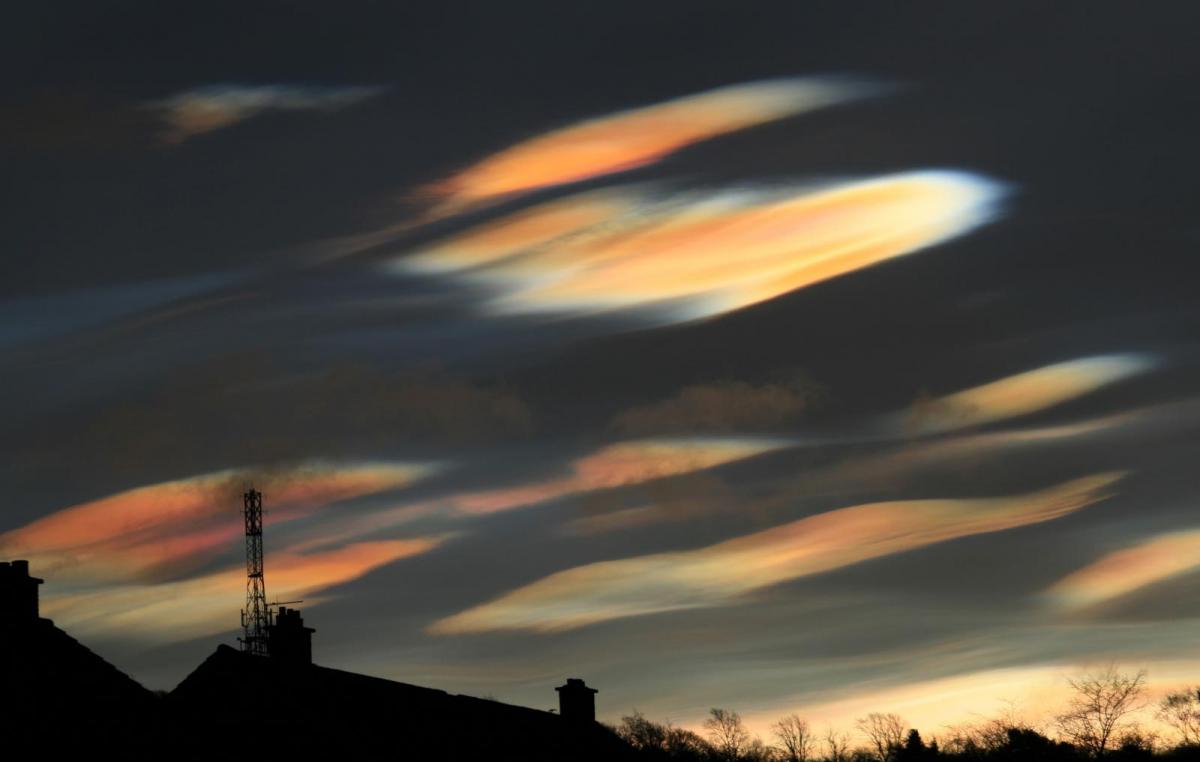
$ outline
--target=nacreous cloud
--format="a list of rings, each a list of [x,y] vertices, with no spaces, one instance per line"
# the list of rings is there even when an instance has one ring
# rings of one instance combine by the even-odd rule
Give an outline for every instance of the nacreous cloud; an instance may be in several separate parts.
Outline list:
[[[1138,354],[1112,354],[1076,359],[1041,367],[936,399],[919,401],[907,412],[895,414],[888,419],[889,426],[904,429],[913,434],[933,434],[957,430],[1030,414],[1064,403],[1149,370],[1156,362],[1151,356]]]
[[[0,552],[8,556],[29,558],[40,568],[51,571],[59,583],[92,585],[121,580],[143,579],[156,568],[233,547],[242,529],[239,492],[247,473],[231,470],[140,487],[61,510],[0,536]],[[432,467],[415,464],[370,463],[338,466],[316,463],[290,471],[278,471],[258,480],[264,491],[268,522],[274,524],[306,516],[332,503],[405,486],[427,474]]]
[[[328,541],[332,538],[343,541],[403,525],[415,519],[438,513],[460,519],[524,508],[562,498],[602,490],[633,486],[654,480],[695,473],[784,448],[794,443],[782,437],[715,437],[711,438],[670,438],[633,440],[607,445],[567,464],[567,473],[560,476],[524,483],[514,486],[451,494],[431,501],[409,504],[363,516],[339,519],[333,532],[310,544]]]
[[[151,103],[150,106],[160,111],[169,131],[164,137],[167,142],[179,143],[200,134],[224,128],[269,111],[335,111],[381,94],[385,88],[372,86],[326,87],[291,85],[212,85],[182,92],[165,99]]]
[[[1050,588],[1047,595],[1054,604],[1066,609],[1080,609],[1118,598],[1141,588],[1176,577],[1200,568],[1200,530],[1189,530],[1158,535],[1133,546],[1113,552],[1062,579]]]
[[[243,599],[246,581],[244,568],[240,565],[191,579],[156,585],[135,584],[114,586],[95,591],[60,595],[52,592],[45,597],[43,607],[47,614],[72,631],[80,634],[118,636],[141,642],[159,643],[194,638],[234,629],[238,623],[238,608]],[[286,551],[269,554],[266,561],[268,594],[273,600],[304,599],[309,607],[320,603],[313,596],[325,589],[351,581],[378,567],[430,551],[442,541],[438,536],[359,543],[320,553],[302,554]]]
[[[1001,498],[917,500],[876,503],[835,510],[700,549],[595,563],[559,572],[479,606],[433,623],[429,631],[435,634],[457,634],[509,629],[543,631],[564,630],[606,620],[683,609],[725,605],[748,593],[786,581],[961,537],[1004,530],[1063,517],[1107,497],[1109,489],[1122,477],[1120,473],[1099,473],[1029,494]]]
[[[645,186],[594,192],[536,206],[393,262],[390,267],[404,273],[438,273],[488,285],[500,292],[490,306],[498,312],[556,312],[581,313],[632,308],[654,309],[664,323],[718,314],[756,303],[937,244],[966,232],[993,218],[1002,189],[989,180],[961,172],[927,171],[891,175],[815,188],[808,186],[770,191],[747,189],[703,193],[661,193]]]
[[[645,107],[583,121],[524,141],[490,156],[426,190],[442,203],[436,213],[448,214],[484,201],[628,170],[651,164],[678,150],[704,140],[862,96],[864,88],[825,79],[789,79],[726,87]]]

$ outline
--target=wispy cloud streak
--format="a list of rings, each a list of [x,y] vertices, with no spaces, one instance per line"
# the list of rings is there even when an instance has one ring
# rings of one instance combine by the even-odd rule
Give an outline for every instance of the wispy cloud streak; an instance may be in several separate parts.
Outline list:
[[[240,565],[214,573],[170,583],[116,585],[93,591],[57,595],[49,591],[42,606],[46,614],[75,634],[117,636],[137,642],[159,643],[194,638],[230,630],[237,626],[239,605],[245,590],[245,571]],[[288,552],[273,553],[267,558],[269,594],[273,599],[304,599],[309,607],[319,602],[313,595],[325,589],[357,579],[373,569],[433,549],[442,539],[435,537],[353,544],[327,552],[305,555]]]
[[[514,486],[459,492],[435,499],[402,505],[370,514],[346,519],[329,528],[332,533],[315,539],[305,546],[317,546],[332,539],[344,541],[403,525],[436,514],[452,520],[461,520],[525,508],[574,495],[637,485],[654,480],[695,473],[783,448],[793,444],[789,439],[777,437],[715,437],[711,438],[669,438],[633,440],[607,445],[570,462],[564,475],[521,483]]]
[[[121,580],[141,579],[162,565],[177,565],[230,546],[241,531],[239,490],[250,476],[250,472],[231,470],[145,486],[60,510],[20,528],[0,534],[0,550],[8,556],[28,558],[61,583],[95,585]],[[316,464],[293,470],[259,474],[259,486],[269,483],[268,523],[277,524],[310,515],[335,502],[406,486],[430,472],[430,466],[378,463],[343,466]]]
[[[1155,365],[1154,358],[1144,354],[1114,354],[1075,359],[1041,367],[938,398],[918,401],[908,411],[892,416],[889,424],[915,434],[941,433],[1023,416],[1067,402],[1147,371]]]
[[[219,84],[191,89],[152,103],[151,107],[160,112],[168,130],[164,137],[167,142],[180,143],[198,135],[229,127],[256,116],[273,111],[334,111],[350,106],[381,94],[387,88],[370,86],[328,87],[278,84],[262,85]]]
[[[591,564],[561,571],[481,605],[435,622],[429,629],[434,634],[456,634],[506,630],[551,631],[569,629],[611,619],[683,609],[726,605],[749,593],[789,580],[961,537],[1004,530],[1061,518],[1105,498],[1122,474],[1102,473],[1071,481],[1033,493],[1003,498],[912,500],[867,504],[828,512],[696,550],[658,554]]]
[[[1057,606],[1068,609],[1081,609],[1115,599],[1145,587],[1172,579],[1200,568],[1200,530],[1187,530],[1157,535],[1134,545],[1111,552],[1085,567],[1074,572],[1053,585],[1047,592],[1047,598]]]
[[[526,140],[489,156],[427,189],[428,193],[440,201],[438,212],[444,215],[478,203],[549,187],[643,167],[697,142],[863,96],[866,88],[830,79],[786,79],[725,87],[652,105],[582,121]]]
[[[498,313],[558,312],[585,313],[634,308],[653,310],[659,321],[672,322],[719,314],[763,301],[928,247],[972,230],[993,218],[1002,191],[995,183],[965,172],[930,171],[896,174],[817,187],[799,186],[769,190],[746,188],[704,193],[670,194],[639,186],[595,192],[537,206],[392,262],[389,267],[405,273],[439,273],[490,286],[499,293],[489,306]]]

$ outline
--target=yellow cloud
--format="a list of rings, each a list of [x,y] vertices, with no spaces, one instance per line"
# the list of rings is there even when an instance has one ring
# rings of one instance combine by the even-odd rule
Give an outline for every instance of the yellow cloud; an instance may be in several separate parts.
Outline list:
[[[723,438],[650,439],[634,440],[608,445],[573,461],[564,476],[505,487],[453,494],[437,500],[410,504],[338,522],[336,539],[340,541],[403,524],[435,514],[463,517],[484,515],[522,508],[570,495],[643,483],[648,481],[700,471],[786,447],[791,441],[781,438],[763,437]],[[322,536],[302,547],[313,546],[330,540]]]
[[[490,285],[500,293],[490,305],[499,312],[598,311],[628,308],[656,308],[669,321],[713,315],[757,303],[927,247],[964,233],[991,218],[1000,189],[993,183],[971,175],[952,172],[913,172],[833,185],[770,192],[746,190],[663,198],[644,188],[595,192],[541,205],[440,243],[392,264],[398,271],[437,272]]]
[[[244,567],[234,566],[216,573],[181,581],[154,585],[142,584],[119,585],[82,593],[56,594],[51,583],[43,600],[43,613],[73,633],[81,635],[115,635],[140,641],[161,642],[194,638],[234,629],[238,626],[240,605],[244,600],[246,581]],[[358,543],[327,552],[305,555],[288,552],[271,553],[265,561],[267,590],[270,599],[282,600],[304,599],[309,606],[318,602],[310,597],[324,589],[356,579],[373,569],[401,559],[426,552],[437,546],[442,538],[426,537],[414,539]]]
[[[731,86],[583,121],[535,137],[502,150],[425,190],[441,202],[437,214],[448,214],[484,201],[642,167],[700,141],[851,99],[862,94],[862,89],[823,79],[789,79]]]
[[[1029,414],[1069,401],[1145,371],[1153,365],[1151,359],[1142,355],[1124,354],[1099,356],[1072,360],[1042,367],[936,399],[918,402],[906,413],[893,417],[892,422],[914,433],[940,433]]]
[[[703,470],[764,453],[788,445],[787,440],[767,438],[699,438],[695,439],[653,439],[629,441],[607,446],[573,462],[570,467],[571,475],[509,489],[498,489],[460,495],[450,501],[459,512],[470,514],[489,513],[544,501],[569,494],[612,488]]]
[[[568,629],[610,619],[681,609],[725,605],[748,593],[789,580],[960,537],[991,532],[1047,521],[1068,515],[1107,496],[1107,490],[1122,477],[1117,473],[1105,473],[1074,480],[1030,494],[999,498],[896,501],[863,505],[828,512],[700,549],[595,563],[559,572],[479,606],[438,621],[429,628],[433,634],[454,634],[511,629],[547,631]]]
[[[0,535],[0,548],[8,556],[29,558],[36,567],[60,581],[86,583],[134,579],[160,564],[173,563],[229,546],[242,533],[240,491],[244,471],[229,470],[140,487],[63,509],[19,528]],[[309,515],[334,502],[393,489],[412,483],[429,471],[431,467],[412,464],[369,463],[346,466],[316,464],[263,477],[274,482],[265,486],[268,523],[275,524]]]
[[[1113,552],[1060,580],[1049,589],[1048,596],[1056,605],[1071,609],[1083,608],[1117,598],[1141,588],[1182,575],[1200,567],[1200,530],[1189,530],[1158,535],[1133,546]]]

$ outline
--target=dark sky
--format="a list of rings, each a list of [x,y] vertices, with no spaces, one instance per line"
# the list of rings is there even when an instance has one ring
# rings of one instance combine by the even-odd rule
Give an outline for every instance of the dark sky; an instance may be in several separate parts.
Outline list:
[[[1157,687],[1200,677],[1193,618],[1200,614],[1200,524],[1195,520],[1200,310],[1195,296],[1200,62],[1193,40],[1200,13],[1189,3],[692,3],[44,3],[13,6],[0,30],[0,152],[5,255],[0,261],[0,355],[3,361],[0,557],[29,557],[44,578],[45,613],[151,688],[170,688],[219,642],[234,642],[242,599],[239,490],[254,482],[268,506],[267,585],[272,598],[302,597],[320,663],[534,706],[553,705],[552,685],[577,674],[596,686],[603,719],[633,710],[692,724],[713,705],[739,709],[757,725],[790,710],[837,723],[867,711],[896,711],[934,728],[1003,701],[1051,702],[1062,673],[1107,658],[1148,669]]]

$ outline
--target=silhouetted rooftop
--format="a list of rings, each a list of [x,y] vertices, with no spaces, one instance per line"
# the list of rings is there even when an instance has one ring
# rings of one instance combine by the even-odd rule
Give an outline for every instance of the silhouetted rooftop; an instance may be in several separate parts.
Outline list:
[[[154,694],[57,627],[48,618],[18,621],[8,620],[0,625],[0,673],[3,689],[0,699],[0,725],[4,730],[5,745],[10,749],[32,748],[45,752],[64,752],[68,749],[117,747],[127,752],[133,752],[131,740],[146,734],[138,727],[154,724],[160,702]]]
[[[461,758],[551,760],[623,759],[631,750],[610,731],[598,723],[568,723],[554,713],[308,664],[299,664],[250,655],[222,644],[168,696],[173,716],[204,716],[203,725],[213,749],[242,741],[246,716],[254,715],[257,730],[295,748],[288,752],[304,754],[360,752],[376,748],[381,743],[397,743],[397,750],[420,759]]]

